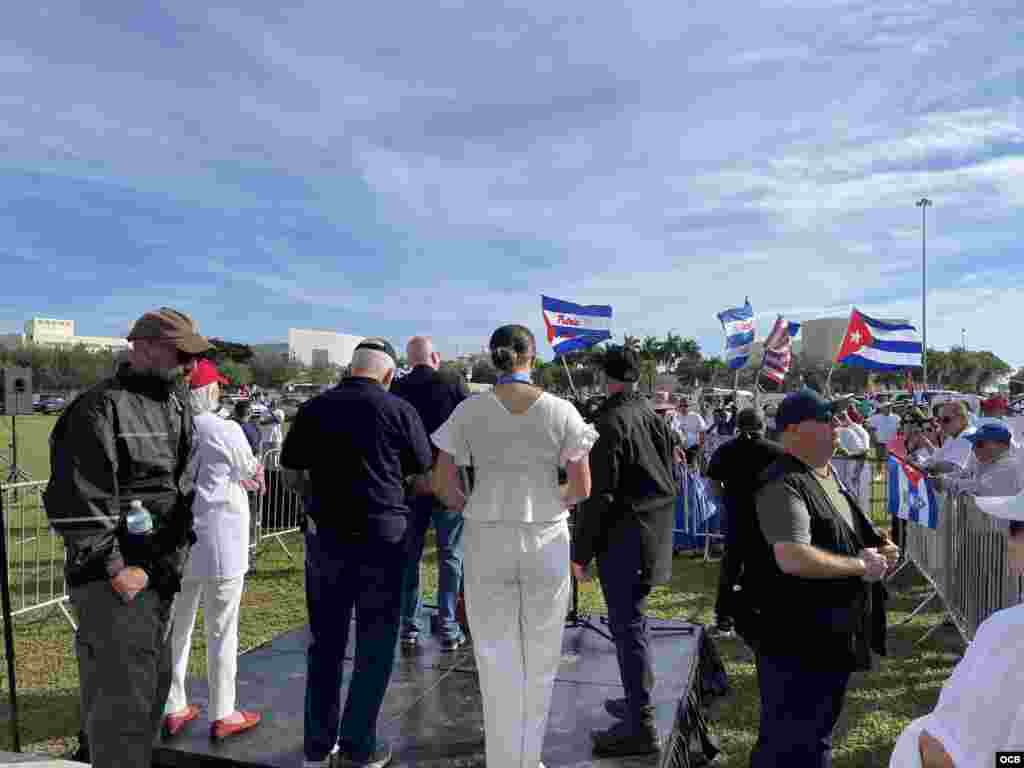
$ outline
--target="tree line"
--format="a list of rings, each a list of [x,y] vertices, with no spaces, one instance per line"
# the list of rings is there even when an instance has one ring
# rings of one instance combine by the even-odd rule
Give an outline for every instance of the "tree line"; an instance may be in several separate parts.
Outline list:
[[[704,355],[697,340],[669,332],[665,336],[625,337],[624,343],[639,355],[643,387],[653,390],[659,377],[674,377],[680,388],[707,387],[732,387],[734,376],[721,357]],[[109,351],[91,351],[82,346],[64,348],[25,345],[12,349],[0,349],[0,365],[32,368],[35,391],[65,392],[85,389],[113,373],[120,358]],[[213,338],[215,349],[211,356],[233,384],[279,389],[289,382],[299,381],[322,385],[335,382],[343,371],[334,364],[307,366],[285,354],[253,350],[248,344]],[[991,351],[969,351],[958,346],[948,351],[928,349],[929,385],[934,388],[976,393],[1012,368]],[[577,388],[588,389],[599,386],[606,347],[602,345],[565,355],[565,361],[536,362],[533,377],[536,384],[552,391],[570,391],[567,367]],[[837,392],[860,392],[874,385],[890,388],[905,386],[905,373],[871,374],[864,369],[837,365],[832,372],[831,389]],[[830,371],[827,364],[807,365],[800,355],[794,355],[791,370],[781,387],[762,376],[759,383],[766,391],[791,391],[807,383],[823,387]],[[494,383],[498,373],[485,355],[475,359],[468,371],[455,361],[445,365],[458,368],[475,382]],[[738,387],[752,390],[757,372],[755,366],[739,371]],[[916,387],[921,385],[921,369],[911,372]],[[1015,379],[1024,383],[1024,370]]]
[[[0,366],[13,366],[29,368],[33,371],[33,387],[36,392],[56,392],[65,393],[83,390],[112,375],[124,357],[124,353],[116,354],[108,350],[92,351],[81,345],[70,347],[55,347],[25,344],[13,349],[0,348]],[[342,370],[336,365],[307,366],[285,354],[254,351],[249,345],[212,338],[214,349],[210,356],[217,364],[221,372],[236,386],[258,386],[271,389],[280,389],[288,382],[300,381],[315,384],[330,384],[337,380]]]

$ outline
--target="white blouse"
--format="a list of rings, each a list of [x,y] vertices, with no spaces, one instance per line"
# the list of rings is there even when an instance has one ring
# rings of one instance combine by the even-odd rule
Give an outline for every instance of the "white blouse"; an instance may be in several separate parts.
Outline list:
[[[980,626],[974,639],[944,685],[934,712],[912,722],[898,739],[890,761],[890,768],[920,768],[918,739],[923,729],[939,740],[957,768],[988,768],[995,765],[996,750],[1024,749],[1024,605],[996,612]]]
[[[248,496],[241,484],[242,480],[251,479],[259,465],[239,424],[208,412],[195,416],[198,473],[196,480],[196,495],[193,503],[194,527],[197,538],[186,567],[184,578],[190,580],[227,579],[243,575],[248,569],[248,554],[250,515]]]
[[[431,438],[440,450],[451,455],[457,466],[472,466],[475,471],[474,485],[463,513],[466,518],[481,522],[545,523],[563,520],[568,514],[559,494],[558,469],[570,461],[578,461],[588,454],[598,437],[596,429],[586,423],[572,404],[545,392],[522,414],[512,414],[493,392],[463,400]]]

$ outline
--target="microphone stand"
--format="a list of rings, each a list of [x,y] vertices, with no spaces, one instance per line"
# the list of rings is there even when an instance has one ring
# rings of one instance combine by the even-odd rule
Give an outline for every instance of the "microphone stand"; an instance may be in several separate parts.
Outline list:
[[[579,585],[574,572],[570,565],[571,593],[570,609],[566,617],[565,628],[577,628],[588,629],[614,643],[611,634],[593,622],[588,614],[579,612]],[[575,526],[573,521],[579,506],[574,506],[570,511],[570,520],[569,527],[571,538],[574,533]]]

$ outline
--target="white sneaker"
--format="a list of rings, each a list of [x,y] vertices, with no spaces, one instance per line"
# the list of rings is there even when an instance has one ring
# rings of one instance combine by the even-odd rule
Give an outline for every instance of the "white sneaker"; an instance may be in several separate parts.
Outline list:
[[[340,748],[336,743],[327,756],[321,760],[311,760],[303,759],[302,764],[302,768],[332,768],[336,763]]]

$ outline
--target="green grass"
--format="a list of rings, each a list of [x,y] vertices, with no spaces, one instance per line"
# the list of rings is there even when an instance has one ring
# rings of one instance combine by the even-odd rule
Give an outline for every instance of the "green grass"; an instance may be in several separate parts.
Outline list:
[[[33,480],[46,480],[49,476],[49,450],[48,439],[57,419],[57,415],[47,415],[35,414],[27,416],[18,416],[16,420],[19,468],[27,472]],[[0,461],[0,480],[6,482],[12,453],[11,444],[13,439],[12,416],[0,416],[0,455],[5,459]]]
[[[964,650],[954,630],[941,629],[919,648],[913,644],[941,619],[941,614],[924,612],[902,628],[891,626],[908,615],[925,593],[924,582],[910,577],[890,602],[890,656],[882,660],[877,671],[855,675],[837,734],[835,764],[838,768],[887,767],[891,749],[900,731],[910,720],[931,710],[943,682]],[[16,621],[17,667],[23,744],[31,751],[58,754],[72,748],[78,726],[77,677],[70,627],[54,609]],[[277,544],[267,541],[257,556],[247,582],[240,615],[240,647],[248,650],[306,622],[300,536],[286,538],[294,559],[289,560]],[[757,733],[759,703],[752,654],[740,640],[722,640],[717,644],[729,674],[733,692],[713,704],[713,727],[725,753],[719,764],[725,768],[745,768]],[[686,554],[675,559],[672,584],[653,591],[650,601],[650,615],[707,623],[711,621],[719,567]],[[436,596],[436,552],[429,540],[422,566],[422,584],[427,601]],[[205,675],[205,641],[201,614],[193,638],[190,675]],[[581,585],[581,610],[603,614],[604,602],[597,584],[593,581]],[[5,666],[1,672],[0,719],[7,719]],[[9,748],[6,729],[0,729],[0,750]]]

